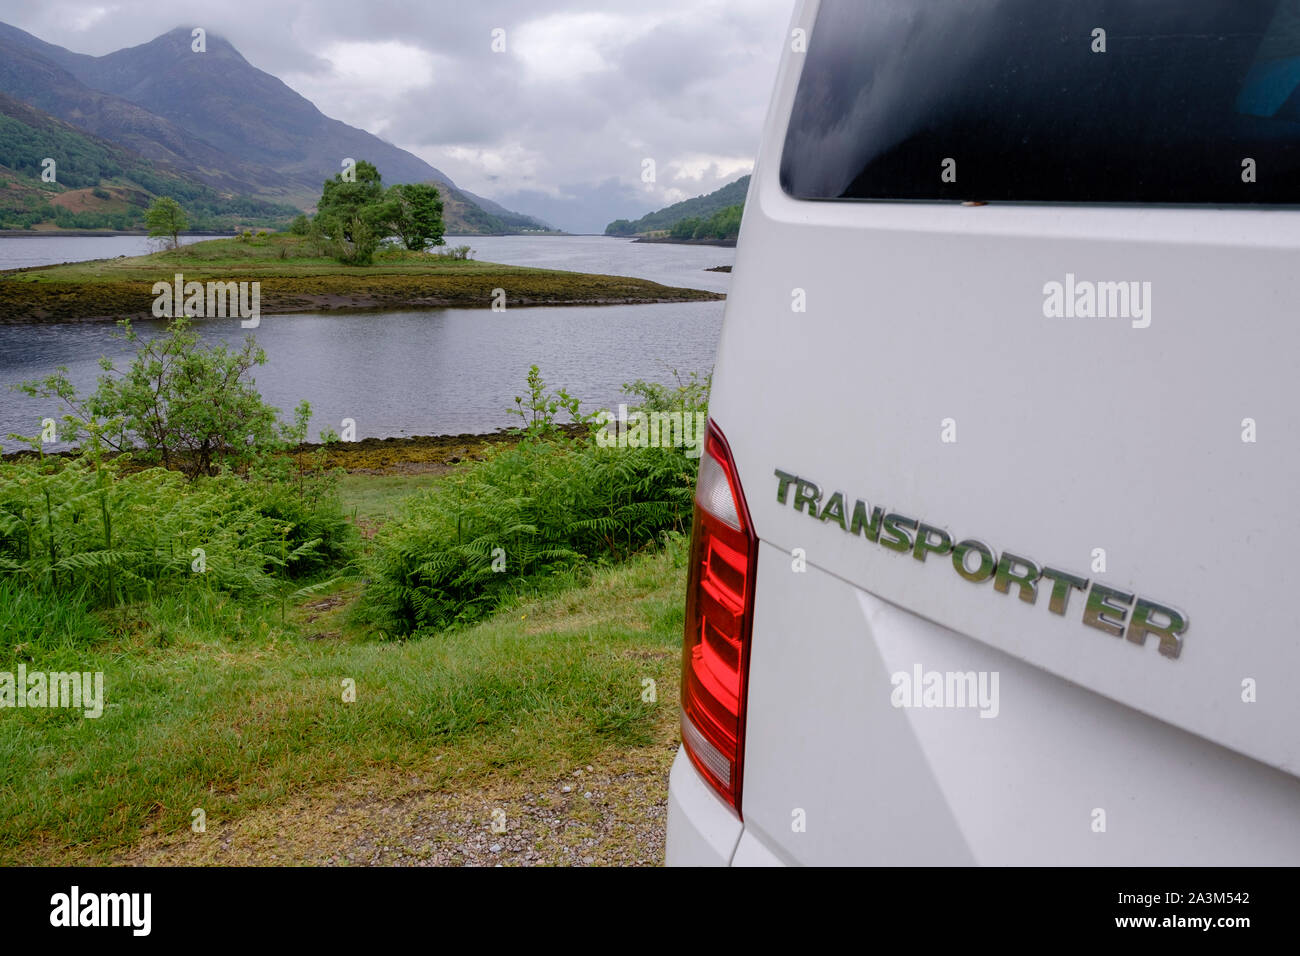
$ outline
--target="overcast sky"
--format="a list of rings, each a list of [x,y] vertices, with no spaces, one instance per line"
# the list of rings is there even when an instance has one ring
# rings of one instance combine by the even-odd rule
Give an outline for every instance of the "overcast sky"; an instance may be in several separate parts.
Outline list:
[[[632,218],[681,199],[706,193],[750,170],[793,3],[789,0],[224,0],[0,0],[0,19],[75,52],[99,55],[145,42],[177,26],[201,26],[230,40],[253,65],[277,76],[329,115],[383,137],[440,168],[462,187],[572,231],[599,232],[612,218]],[[642,183],[643,159],[655,160],[656,184]],[[492,52],[495,29],[505,30],[505,53]]]

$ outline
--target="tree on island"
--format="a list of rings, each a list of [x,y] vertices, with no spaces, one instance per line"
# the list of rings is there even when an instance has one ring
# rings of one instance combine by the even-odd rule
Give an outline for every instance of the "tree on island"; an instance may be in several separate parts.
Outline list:
[[[373,164],[362,160],[356,163],[352,177],[345,179],[341,172],[325,182],[314,223],[320,235],[332,245],[335,257],[348,264],[368,265],[384,234],[381,223],[386,211],[384,207],[384,190],[379,172]]]
[[[179,233],[188,228],[188,221],[182,208],[176,200],[165,196],[156,198],[146,213],[146,223],[151,237],[170,237],[173,249],[179,248]]]
[[[317,213],[311,224],[312,232],[329,247],[332,255],[344,263],[358,265],[369,265],[381,241],[390,236],[398,236],[408,250],[418,251],[444,243],[443,205],[437,187],[425,184],[397,184],[385,191],[379,171],[372,163],[361,159],[354,165],[353,176],[345,180],[341,172],[325,182]]]
[[[388,190],[389,218],[394,231],[401,239],[408,250],[421,251],[430,246],[444,245],[443,205],[436,187],[428,184],[396,184]]]

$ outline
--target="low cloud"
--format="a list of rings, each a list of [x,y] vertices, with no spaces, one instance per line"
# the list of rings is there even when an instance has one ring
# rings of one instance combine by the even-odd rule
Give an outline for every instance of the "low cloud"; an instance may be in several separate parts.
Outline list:
[[[674,201],[708,192],[750,170],[791,11],[790,0],[665,0],[649,5],[639,0],[477,0],[476,4],[381,0],[360,8],[351,0],[229,0],[218,7],[207,0],[96,2],[69,0],[37,5],[0,0],[0,19],[75,51],[99,55],[146,41],[178,25],[199,25],[230,40],[252,64],[278,76],[329,115],[384,137],[445,171],[459,186],[573,231],[599,231],[613,218],[633,218]],[[648,188],[641,178],[644,160],[654,159],[657,181]],[[493,52],[494,30],[504,30],[505,52]]]

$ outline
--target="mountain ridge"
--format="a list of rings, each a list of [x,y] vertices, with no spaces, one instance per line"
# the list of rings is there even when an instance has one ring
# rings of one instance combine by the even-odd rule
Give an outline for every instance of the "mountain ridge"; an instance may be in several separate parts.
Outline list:
[[[146,209],[156,196],[167,195],[182,203],[195,230],[204,231],[238,228],[274,228],[285,225],[298,211],[292,206],[244,196],[230,197],[161,161],[150,160],[120,144],[109,141],[0,92],[0,228],[143,229]],[[44,180],[47,160],[54,160],[52,182]]]
[[[538,219],[493,205],[498,213],[457,187],[447,175],[410,152],[328,116],[278,78],[251,65],[226,38],[210,32],[205,35],[206,53],[192,52],[190,31],[180,26],[146,42],[98,57],[74,52],[46,42],[11,25],[0,23],[0,90],[108,141],[119,143],[152,160],[164,162],[222,192],[247,194],[310,208],[319,197],[322,183],[339,171],[344,158],[366,159],[375,164],[387,183],[434,182],[444,191],[448,231],[476,233],[549,228]]]

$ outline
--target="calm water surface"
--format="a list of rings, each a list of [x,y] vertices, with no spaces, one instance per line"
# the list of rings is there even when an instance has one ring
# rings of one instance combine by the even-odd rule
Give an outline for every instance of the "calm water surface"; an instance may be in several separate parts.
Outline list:
[[[550,387],[565,386],[592,408],[613,406],[622,400],[621,384],[640,378],[669,383],[674,368],[683,374],[711,370],[722,316],[722,302],[653,305],[511,309],[499,314],[483,308],[384,313],[265,316],[254,334],[269,363],[255,371],[262,396],[287,414],[303,397],[313,406],[312,438],[323,426],[338,429],[343,418],[355,419],[359,438],[491,431],[514,423],[507,411],[523,392],[528,366],[537,363]],[[448,237],[451,245],[470,244],[476,259],[521,265],[641,277],[666,284],[726,292],[730,275],[704,270],[734,262],[734,249],[637,243],[601,237]],[[0,442],[8,451],[17,446],[4,435],[35,433],[42,418],[61,414],[55,407],[12,391],[10,384],[43,376],[63,365],[81,389],[93,388],[101,354],[124,362],[130,352],[115,338],[112,323],[0,325]],[[124,255],[98,243],[139,241],[135,237],[0,239],[0,268],[13,268],[21,257],[46,256],[39,264],[89,256]],[[203,338],[239,345],[248,333],[235,320],[198,323]],[[138,323],[144,334],[158,334],[163,322]],[[33,242],[51,246],[43,252],[25,246]]]
[[[102,236],[90,237],[33,235],[18,237],[0,237],[0,270],[100,259],[143,255],[164,248],[163,240],[139,236]],[[206,236],[181,236],[180,241],[182,245],[211,238]]]

